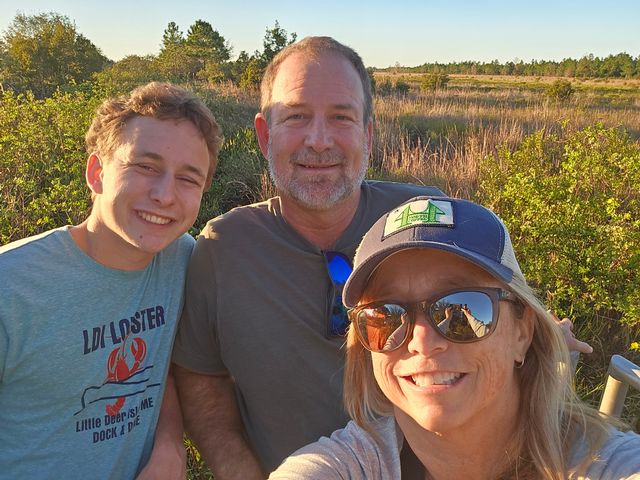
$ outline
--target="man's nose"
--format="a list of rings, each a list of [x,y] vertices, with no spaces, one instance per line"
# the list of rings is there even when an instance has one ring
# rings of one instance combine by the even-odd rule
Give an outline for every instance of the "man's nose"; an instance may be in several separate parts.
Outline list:
[[[309,124],[307,133],[305,139],[305,146],[312,149],[317,152],[325,151],[333,146],[333,139],[330,126],[325,118],[315,117]]]

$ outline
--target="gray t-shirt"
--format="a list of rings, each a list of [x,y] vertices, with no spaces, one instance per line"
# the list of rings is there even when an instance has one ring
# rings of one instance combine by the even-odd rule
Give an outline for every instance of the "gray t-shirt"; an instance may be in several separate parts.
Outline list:
[[[281,215],[279,197],[264,202],[237,208],[209,222],[197,242],[188,272],[185,307],[174,349],[174,361],[185,368],[207,374],[228,372],[235,380],[238,402],[244,423],[252,444],[264,469],[271,472],[289,453],[346,424],[348,420],[342,405],[343,338],[327,337],[327,325],[331,304],[331,285],[322,252],[297,233]],[[388,182],[364,182],[361,199],[354,218],[333,249],[352,257],[363,235],[379,217],[411,197],[430,194],[443,195],[435,188]]]
[[[268,479],[273,480],[341,480],[345,479],[358,480],[385,480],[401,478],[401,470],[400,453],[403,442],[403,436],[393,417],[383,417],[373,424],[381,440],[377,442],[371,435],[352,421],[344,428],[336,431],[328,438],[324,437],[314,443],[300,449],[287,459]],[[608,439],[598,453],[598,459],[589,466],[584,480],[609,480],[640,479],[640,436],[632,432],[626,433],[612,430]],[[580,453],[584,455],[585,445],[581,444],[575,447],[576,454],[572,460],[580,459]]]
[[[193,238],[184,235],[158,254],[143,271],[126,271],[110,269],[96,262],[80,250],[65,227],[0,247],[0,478],[15,479],[67,478],[131,480],[148,461],[152,448],[177,321],[181,311],[187,263],[194,244]]]

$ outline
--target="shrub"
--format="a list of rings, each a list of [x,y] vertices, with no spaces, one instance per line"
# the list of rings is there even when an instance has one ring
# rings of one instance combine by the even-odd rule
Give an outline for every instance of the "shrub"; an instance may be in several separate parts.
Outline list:
[[[385,96],[394,95],[403,96],[407,95],[410,90],[410,86],[405,80],[399,79],[392,83],[388,78],[376,85],[376,94],[380,96]]]
[[[45,230],[67,224],[77,223],[86,215],[89,205],[89,196],[84,179],[85,158],[84,134],[88,127],[99,100],[80,92],[62,94],[57,92],[53,97],[38,101],[30,94],[16,96],[6,91],[0,101],[0,244],[39,233]]]
[[[405,81],[403,80],[397,80],[394,86],[394,93],[395,93],[400,96],[404,96],[408,94],[410,89],[410,85]]]
[[[482,162],[478,195],[481,202],[495,209],[509,227],[526,276],[545,294],[547,303],[559,314],[591,320],[597,317],[601,321],[619,320],[623,324],[639,326],[640,322],[640,208],[640,146],[632,141],[628,134],[616,129],[595,125],[574,133],[563,131],[557,136],[540,131],[530,136],[513,152],[503,146],[497,158],[489,157]]]
[[[251,203],[262,200],[262,173],[266,168],[266,161],[260,152],[254,132],[252,128],[246,127],[227,136],[220,152],[218,167],[211,187],[203,196],[198,218],[190,232],[195,236],[201,231],[207,221],[237,206]]]
[[[570,81],[564,79],[560,79],[555,81],[550,85],[547,88],[545,93],[547,97],[555,101],[568,101],[572,97],[574,93],[574,89]]]
[[[420,84],[421,90],[426,91],[433,91],[442,89],[446,88],[447,85],[450,79],[446,73],[431,73],[423,76]]]

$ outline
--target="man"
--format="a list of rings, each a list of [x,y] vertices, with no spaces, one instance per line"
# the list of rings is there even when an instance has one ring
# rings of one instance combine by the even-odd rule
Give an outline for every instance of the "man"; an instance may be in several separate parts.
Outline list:
[[[280,196],[262,203],[236,209],[208,223],[193,254],[187,286],[187,300],[174,352],[177,382],[187,429],[218,478],[260,478],[295,449],[345,425],[347,419],[342,407],[342,336],[329,333],[327,324],[334,301],[334,289],[327,270],[326,253],[334,250],[351,258],[364,233],[383,212],[415,195],[440,193],[436,188],[381,182],[364,182],[373,135],[371,91],[367,73],[358,54],[330,38],[308,38],[283,50],[268,67],[262,83],[262,109],[254,121],[262,153],[268,158],[271,175]],[[243,438],[243,421],[250,439]]]
[[[189,268],[184,310],[174,348],[175,376],[186,428],[218,480],[262,478],[296,449],[346,425],[347,419],[342,407],[343,325],[339,322],[340,288],[345,280],[343,261],[352,257],[363,235],[382,214],[415,195],[443,194],[436,188],[386,182],[364,181],[373,134],[371,86],[359,54],[329,37],[309,37],[282,50],[266,69],[261,88],[261,109],[254,121],[260,147],[267,160],[279,196],[257,204],[237,208],[209,222],[196,244]]]
[[[172,376],[167,378],[170,353],[182,300],[186,266],[195,241],[185,233],[195,221],[204,189],[210,185],[221,140],[218,125],[207,107],[190,92],[167,84],[151,83],[122,98],[106,100],[100,107],[86,136],[88,154],[86,179],[94,201],[88,218],[79,225],[59,228],[0,248],[0,457],[0,475],[4,478],[113,478],[184,478],[186,459],[182,438],[182,423]]]

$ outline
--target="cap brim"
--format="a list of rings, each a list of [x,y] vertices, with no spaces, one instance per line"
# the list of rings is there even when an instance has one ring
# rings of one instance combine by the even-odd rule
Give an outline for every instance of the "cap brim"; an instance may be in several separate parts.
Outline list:
[[[343,303],[350,308],[356,306],[362,295],[369,278],[373,272],[386,258],[395,253],[404,250],[420,248],[446,251],[460,256],[470,261],[501,281],[509,284],[513,277],[513,271],[508,267],[479,254],[459,247],[455,245],[429,241],[412,241],[399,243],[377,252],[363,261],[353,272],[346,283],[343,292]]]

